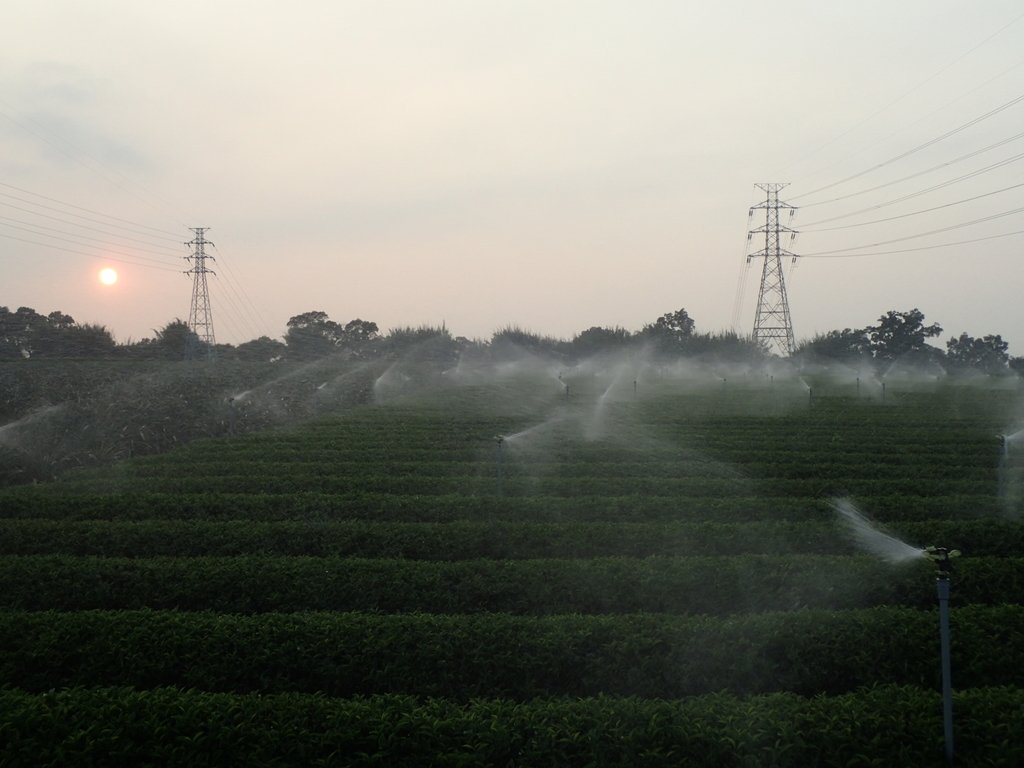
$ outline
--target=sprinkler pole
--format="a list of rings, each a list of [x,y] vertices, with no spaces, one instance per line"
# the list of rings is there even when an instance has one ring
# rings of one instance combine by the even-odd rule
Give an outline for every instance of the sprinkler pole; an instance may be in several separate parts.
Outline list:
[[[634,399],[638,398],[637,397],[638,383],[636,379],[634,379],[633,383],[634,395]]]
[[[882,382],[881,384],[882,402],[885,402],[886,398],[886,386],[885,382]]]
[[[857,396],[859,399],[860,393],[860,378],[859,375],[856,379],[856,390]]]
[[[952,567],[950,558],[959,555],[959,551],[940,547],[930,547],[925,551],[937,563],[938,575],[936,581],[939,606],[943,710],[943,725],[946,763],[952,766],[954,753],[953,710],[951,675],[950,633],[949,614],[949,603],[951,588],[950,578]]]
[[[229,422],[228,427],[229,435],[233,435],[235,430],[236,413],[235,404],[235,397],[228,397],[229,413]]]
[[[495,437],[496,443],[496,493],[500,498],[503,494],[503,454],[504,436],[499,435]]]
[[[570,388],[568,383],[566,383],[565,386],[565,397],[567,403],[569,401],[570,393]]]

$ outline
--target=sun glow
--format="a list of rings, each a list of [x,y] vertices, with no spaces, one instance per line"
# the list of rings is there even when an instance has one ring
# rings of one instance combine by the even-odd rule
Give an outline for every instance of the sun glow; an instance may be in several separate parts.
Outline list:
[[[118,279],[118,274],[115,269],[107,267],[99,271],[99,281],[105,285],[112,285],[116,283]]]

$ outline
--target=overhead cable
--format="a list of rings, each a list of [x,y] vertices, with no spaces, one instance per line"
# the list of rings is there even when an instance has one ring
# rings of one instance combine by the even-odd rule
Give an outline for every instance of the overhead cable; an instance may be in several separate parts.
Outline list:
[[[819,152],[886,111],[948,70],[965,58],[989,42],[1008,28],[1024,18],[1024,14],[1020,14],[1011,20],[937,71],[860,121],[825,143],[820,145],[799,160],[792,163],[786,168],[791,168]],[[993,80],[1011,70],[1007,70],[993,78]],[[987,84],[990,80],[981,85]]]
[[[1024,137],[1024,131],[1013,136],[945,162],[900,178],[859,191],[816,202],[808,203],[801,206],[802,210],[812,207],[840,201],[872,192],[907,181],[949,166],[1020,139]]]
[[[0,182],[0,186],[15,190],[24,194],[28,194],[70,208],[129,224],[139,228],[149,230],[164,236],[162,239],[168,239],[178,243],[181,234],[143,224],[73,204],[45,195],[40,194],[5,182]],[[31,203],[56,211],[60,210],[35,203]],[[75,215],[67,212],[66,215]],[[9,197],[15,196],[5,195]]]
[[[1019,188],[1024,187],[1024,182],[982,194],[929,208],[885,218],[851,224],[815,229],[802,228],[800,232],[821,232],[841,230],[887,222],[923,214],[959,205]]]
[[[910,156],[996,115],[1017,104],[1024,101],[1024,93],[1013,99],[938,136],[873,166],[839,180],[798,195],[789,197],[791,201],[805,197],[830,189],[858,178]]]
[[[814,258],[852,258],[866,256],[886,255],[925,251],[935,249],[975,243],[1020,235],[1024,235],[1024,229],[1000,234],[958,241],[904,249],[865,253],[842,253],[826,252],[806,254],[801,254],[801,258],[807,257]]]
[[[118,239],[141,244],[158,249],[162,252],[175,256],[179,255],[180,249],[173,249],[168,246],[157,244],[145,239],[133,237],[104,229],[94,227],[36,211],[32,209],[19,206],[0,200],[0,206],[26,213],[32,216],[42,218],[82,229],[107,235]],[[46,228],[39,224],[33,225]]]
[[[1018,161],[1024,158],[1024,152],[1006,159],[999,162],[932,186],[891,200],[851,212],[811,222],[805,225],[803,231],[807,231],[805,227],[812,227],[819,224],[828,223],[882,208],[924,195],[962,181],[967,180]]]
[[[1010,210],[962,223],[903,237],[863,245],[820,252],[800,254],[804,256],[821,256],[876,247],[918,238],[962,228],[1024,212],[1024,207]]]
[[[54,250],[80,255],[86,256],[90,258],[97,258],[97,254],[67,248],[47,243],[40,242],[1,233],[0,237],[16,241],[35,245]],[[136,266],[164,271],[175,272],[180,271],[167,267],[143,263],[129,259],[104,255],[105,260],[129,264]]]
[[[111,248],[105,244],[98,244],[93,241],[84,241],[77,239],[58,236],[39,231],[35,228],[5,223],[0,220],[0,225],[8,228],[26,232],[35,235],[77,245],[93,248],[101,252],[97,257],[101,258],[110,253],[163,265],[169,268],[171,266],[168,262],[132,253],[127,253]]]

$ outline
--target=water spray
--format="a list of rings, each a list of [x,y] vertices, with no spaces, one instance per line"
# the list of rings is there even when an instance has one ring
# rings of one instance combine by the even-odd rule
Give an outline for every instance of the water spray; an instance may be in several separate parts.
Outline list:
[[[943,724],[946,761],[950,766],[953,762],[954,744],[951,675],[949,608],[952,566],[951,558],[959,556],[961,552],[943,547],[928,546],[925,551],[926,555],[933,560],[938,570],[936,582],[939,606],[943,705]]]
[[[913,546],[884,531],[875,523],[870,520],[847,498],[832,499],[830,503],[859,548],[894,565],[898,565],[922,558],[927,556],[927,551]]]

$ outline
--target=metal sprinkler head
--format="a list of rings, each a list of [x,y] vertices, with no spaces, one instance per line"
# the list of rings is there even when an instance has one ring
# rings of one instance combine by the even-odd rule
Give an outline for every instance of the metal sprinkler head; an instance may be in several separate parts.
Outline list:
[[[499,447],[503,444],[505,440],[505,436],[499,434],[494,437],[494,439],[496,443]]]
[[[950,559],[961,556],[961,551],[954,549],[949,549],[945,547],[927,546],[924,551],[925,555],[934,562],[938,570],[940,579],[948,579],[952,571],[952,563]]]

